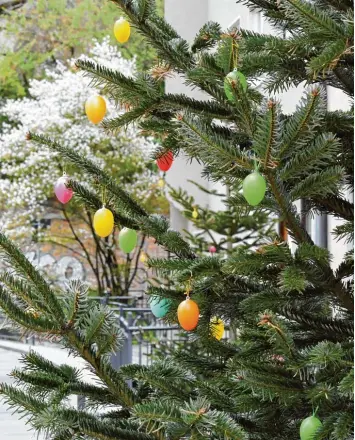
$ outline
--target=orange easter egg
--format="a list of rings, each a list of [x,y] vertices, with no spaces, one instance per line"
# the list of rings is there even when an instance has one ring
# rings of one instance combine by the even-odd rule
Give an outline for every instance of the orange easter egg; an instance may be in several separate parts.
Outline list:
[[[179,306],[177,311],[178,315],[178,319],[180,324],[183,329],[188,331],[193,330],[197,326],[199,318],[199,308],[196,302],[190,299],[191,298],[186,298],[186,300],[182,301]]]

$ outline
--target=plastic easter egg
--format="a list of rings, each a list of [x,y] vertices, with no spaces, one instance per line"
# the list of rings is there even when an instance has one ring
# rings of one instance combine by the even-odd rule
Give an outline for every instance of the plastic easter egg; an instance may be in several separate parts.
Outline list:
[[[266,189],[266,183],[265,179],[258,171],[254,171],[245,178],[243,182],[243,194],[248,203],[252,206],[258,205],[263,199],[265,195]]]
[[[94,95],[87,99],[87,100],[85,104],[85,111],[88,118],[92,123],[97,124],[101,122],[105,116],[106,112],[106,102],[104,98],[102,96],[98,95]]]
[[[190,331],[196,328],[199,318],[199,308],[196,302],[189,298],[187,298],[179,304],[177,312],[178,316],[178,320],[181,327],[185,330]]]
[[[314,436],[317,431],[322,425],[322,423],[316,416],[312,415],[303,420],[300,427],[300,439],[303,440],[313,440]]]
[[[131,31],[130,25],[127,20],[126,20],[122,17],[116,21],[114,25],[114,33],[115,37],[119,43],[126,43],[129,39]]]
[[[112,233],[114,226],[114,218],[112,212],[108,209],[104,207],[103,207],[96,212],[94,216],[93,223],[94,229],[97,235],[103,238],[108,236]]]
[[[133,251],[137,243],[137,233],[134,229],[124,228],[120,231],[119,236],[119,246],[121,250],[125,253],[129,253]]]
[[[169,310],[171,303],[170,299],[153,296],[150,300],[150,306],[151,310],[155,317],[159,318],[163,318],[167,313]]]
[[[156,161],[157,165],[160,170],[165,172],[169,170],[171,167],[174,159],[173,154],[171,151],[169,151],[163,155],[158,159]]]
[[[224,83],[224,87],[225,93],[227,97],[230,101],[232,101],[236,98],[234,98],[233,89],[235,89],[235,86],[238,81],[244,91],[245,92],[247,88],[247,82],[245,77],[241,72],[236,69],[233,70],[233,71],[228,74],[225,78]]]
[[[217,251],[216,247],[213,245],[209,247],[209,252],[213,254],[214,253]]]
[[[67,187],[67,185],[70,179],[68,176],[64,175],[63,176],[59,178],[56,182],[54,186],[54,191],[57,198],[62,204],[68,203],[71,199],[73,195],[73,191],[72,189]]]
[[[218,340],[222,339],[222,338],[224,334],[224,327],[225,329],[224,323],[222,320],[216,317],[213,317],[211,320],[211,332],[212,336],[216,338]]]

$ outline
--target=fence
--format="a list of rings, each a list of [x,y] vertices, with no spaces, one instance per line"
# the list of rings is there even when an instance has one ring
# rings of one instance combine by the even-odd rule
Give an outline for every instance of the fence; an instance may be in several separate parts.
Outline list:
[[[125,335],[125,341],[121,350],[112,356],[112,363],[113,367],[118,369],[120,366],[130,364],[149,365],[154,359],[154,353],[156,350],[163,351],[177,343],[186,341],[186,336],[182,335],[179,327],[167,325],[163,322],[154,317],[149,307],[139,307],[138,304],[146,304],[143,295],[132,297],[105,297],[100,299],[103,303],[107,304],[116,312],[119,322],[120,327],[123,331]]]
[[[168,350],[175,344],[186,341],[186,336],[182,335],[178,326],[171,326],[167,325],[162,321],[155,318],[147,304],[145,297],[142,291],[136,291],[129,296],[113,297],[109,296],[101,297],[91,297],[91,299],[107,305],[116,313],[119,325],[125,335],[125,341],[121,350],[112,355],[112,364],[117,370],[120,366],[130,364],[149,365],[154,359],[154,354],[158,349],[160,352]],[[32,346],[39,345],[49,345],[53,344],[34,335],[26,336],[12,328],[4,326],[5,322],[5,317],[0,312],[0,339],[21,342]]]
[[[182,334],[179,326],[171,326],[167,325],[162,321],[155,318],[147,304],[143,292],[135,292],[136,294],[131,296],[113,297],[108,296],[102,297],[92,297],[92,299],[107,305],[116,313],[119,324],[125,335],[125,341],[121,350],[113,354],[111,359],[113,368],[118,369],[124,365],[132,364],[149,365],[154,361],[155,355],[158,352],[162,353],[168,351],[179,343],[184,343],[187,338],[185,334]],[[11,330],[3,329],[3,325],[5,321],[5,317],[0,312],[0,339],[13,340],[33,345],[50,345],[50,343],[35,336],[25,337],[18,332]],[[78,409],[85,409],[85,398],[82,396],[77,396],[77,405]],[[228,338],[228,330],[224,336]]]

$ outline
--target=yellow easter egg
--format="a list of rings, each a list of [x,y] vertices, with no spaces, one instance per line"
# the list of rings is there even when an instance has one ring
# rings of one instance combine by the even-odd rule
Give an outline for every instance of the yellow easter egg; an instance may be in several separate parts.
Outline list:
[[[216,317],[213,317],[211,320],[211,330],[212,336],[218,340],[222,339],[222,338],[224,334],[224,322],[220,319]]]
[[[126,20],[122,17],[116,21],[114,25],[114,33],[115,37],[119,43],[126,43],[128,40],[130,36],[131,28],[130,30],[130,25],[127,20]]]
[[[164,188],[165,184],[164,178],[163,180],[162,178],[158,180],[158,185],[160,188]]]
[[[112,233],[114,226],[114,218],[112,212],[104,207],[100,209],[95,213],[93,221],[94,229],[97,235],[103,238],[108,236]]]
[[[143,251],[142,250],[140,257],[140,262],[145,263],[146,263],[148,258],[146,253]]]
[[[102,121],[106,113],[106,102],[104,98],[102,96],[98,95],[94,95],[89,98],[88,99],[85,104],[85,111],[88,118],[92,123],[97,124]]]

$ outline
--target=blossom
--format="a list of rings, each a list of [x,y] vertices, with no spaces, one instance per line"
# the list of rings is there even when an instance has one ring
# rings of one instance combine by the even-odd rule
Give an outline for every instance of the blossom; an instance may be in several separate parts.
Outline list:
[[[0,135],[0,160],[2,177],[0,181],[0,200],[2,208],[1,222],[3,228],[10,232],[25,232],[31,221],[44,213],[46,200],[53,195],[53,185],[61,173],[61,166],[65,165],[59,156],[44,147],[39,147],[26,140],[26,133],[30,131],[43,134],[78,152],[103,167],[108,167],[110,162],[117,154],[137,157],[146,164],[154,147],[154,140],[140,135],[137,127],[131,125],[114,136],[110,136],[99,127],[89,122],[84,112],[84,105],[87,98],[93,94],[101,93],[99,89],[92,86],[88,78],[73,69],[73,59],[65,63],[58,62],[54,68],[46,69],[44,79],[30,81],[29,98],[7,100],[0,109],[0,115],[5,116],[11,122],[3,124],[3,129]],[[135,59],[130,60],[124,59],[116,47],[109,44],[109,39],[105,38],[101,43],[94,41],[91,49],[85,58],[93,62],[119,71],[125,75],[133,76],[136,74]],[[152,178],[143,168],[143,172],[136,176],[136,184],[132,182],[128,191],[137,192],[140,199],[147,197]],[[106,98],[107,105],[107,117],[115,117],[124,112],[123,108],[117,108],[113,102]],[[109,152],[100,156],[96,151],[99,146],[109,142]],[[78,169],[73,177],[85,182],[87,178]]]

